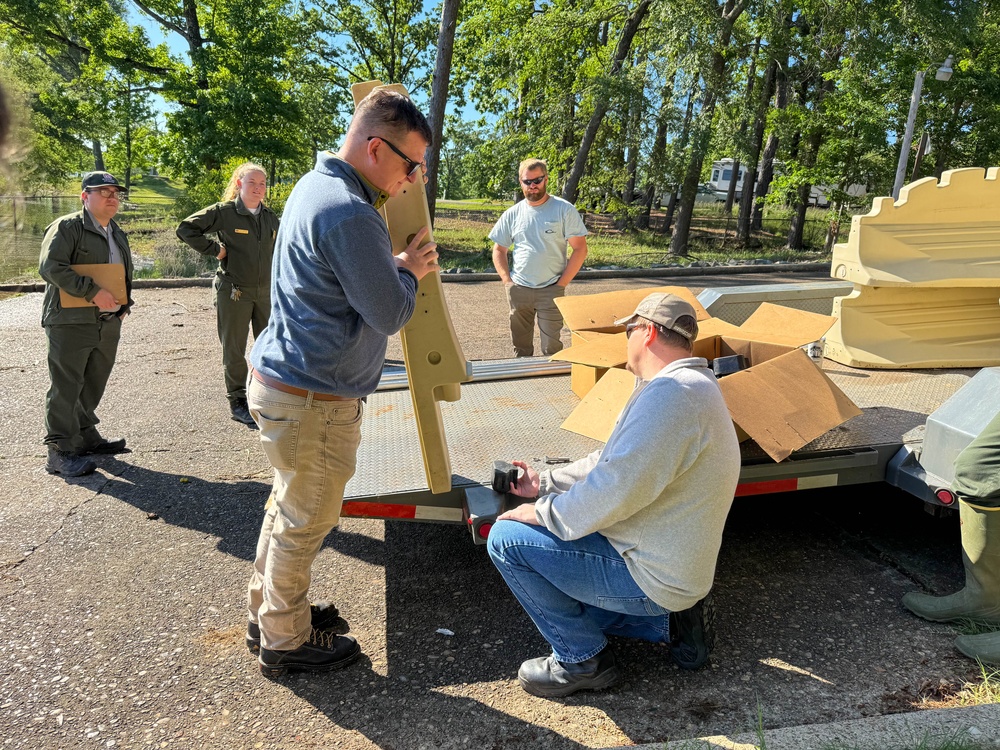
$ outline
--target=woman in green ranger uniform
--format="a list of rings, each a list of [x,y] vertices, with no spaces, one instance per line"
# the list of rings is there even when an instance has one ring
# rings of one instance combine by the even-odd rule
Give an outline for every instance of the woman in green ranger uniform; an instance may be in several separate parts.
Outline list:
[[[228,400],[233,419],[255,430],[256,426],[247,408],[246,387],[248,368],[245,355],[250,326],[256,339],[267,325],[270,313],[271,260],[280,220],[263,202],[267,188],[266,171],[259,165],[247,162],[235,169],[221,201],[186,218],[177,228],[177,236],[200,254],[215,256],[220,261],[214,285],[218,333],[223,351],[223,363]]]

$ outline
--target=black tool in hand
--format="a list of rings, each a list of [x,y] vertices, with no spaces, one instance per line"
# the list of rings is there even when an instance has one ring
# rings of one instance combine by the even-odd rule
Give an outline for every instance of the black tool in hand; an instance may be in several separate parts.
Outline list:
[[[505,494],[510,492],[512,487],[516,485],[518,477],[518,468],[512,464],[508,462],[500,460],[495,460],[493,464],[492,489],[496,492]]]

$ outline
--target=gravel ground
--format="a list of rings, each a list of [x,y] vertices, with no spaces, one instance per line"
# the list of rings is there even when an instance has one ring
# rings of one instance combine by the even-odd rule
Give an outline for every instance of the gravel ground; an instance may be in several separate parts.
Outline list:
[[[119,360],[100,412],[107,437],[127,436],[133,453],[100,459],[96,475],[66,482],[43,472],[42,404],[47,382],[38,293],[0,302],[0,432],[4,446],[0,460],[0,645],[7,656],[0,665],[0,746],[27,748],[435,748],[606,747],[748,731],[760,710],[767,728],[819,723],[911,710],[921,695],[938,695],[975,670],[952,650],[953,630],[912,618],[899,604],[900,595],[917,587],[942,593],[958,585],[961,574],[956,520],[926,517],[917,502],[880,485],[739,500],[730,518],[717,576],[719,644],[710,667],[691,674],[675,669],[660,646],[620,641],[615,644],[629,676],[612,690],[550,701],[528,696],[515,683],[519,662],[546,652],[543,641],[463,527],[347,520],[327,540],[314,568],[313,592],[335,598],[364,649],[365,659],[344,671],[266,681],[243,646],[243,595],[271,473],[254,434],[228,418],[209,290],[201,289],[139,290],[136,311],[125,324]],[[495,282],[445,285],[457,332],[470,360],[508,356],[503,292]],[[590,281],[570,287],[575,294],[664,284],[664,279]],[[686,279],[701,286],[806,280],[764,276]],[[387,356],[401,358],[397,340]]]

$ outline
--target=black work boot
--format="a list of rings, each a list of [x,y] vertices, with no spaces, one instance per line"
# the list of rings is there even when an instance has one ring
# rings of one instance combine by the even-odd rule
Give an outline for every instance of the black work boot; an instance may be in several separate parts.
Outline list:
[[[330,632],[341,635],[349,633],[350,627],[346,620],[340,617],[338,608],[326,602],[310,603],[311,625],[313,629]],[[252,653],[259,653],[260,647],[260,628],[258,623],[248,622],[245,640],[248,650]]]
[[[361,653],[360,647],[354,637],[313,629],[307,641],[294,650],[273,650],[261,647],[258,659],[261,671],[266,677],[273,678],[282,676],[287,670],[328,671],[345,667],[357,659]]]
[[[124,438],[109,440],[105,438],[95,431],[88,437],[82,439],[81,447],[77,448],[75,452],[77,456],[84,456],[93,454],[112,455],[129,452],[126,446],[126,441]]]
[[[670,643],[669,647],[672,658],[681,668],[689,670],[697,669],[707,662],[715,641],[714,623],[715,619],[715,610],[711,593],[691,608],[677,612],[671,612],[669,618]]]
[[[230,400],[231,418],[235,421],[239,422],[254,430],[259,429],[249,411],[246,398],[239,397],[234,399]]]
[[[97,465],[91,460],[77,456],[70,452],[59,450],[55,445],[49,445],[47,462],[45,468],[48,473],[61,475],[65,477],[79,477],[93,473]]]
[[[609,687],[620,680],[621,676],[611,645],[607,645],[598,655],[580,663],[564,663],[559,661],[552,655],[529,660],[522,663],[518,673],[519,682],[524,690],[533,695],[550,698],[564,697],[580,690],[597,690]]]

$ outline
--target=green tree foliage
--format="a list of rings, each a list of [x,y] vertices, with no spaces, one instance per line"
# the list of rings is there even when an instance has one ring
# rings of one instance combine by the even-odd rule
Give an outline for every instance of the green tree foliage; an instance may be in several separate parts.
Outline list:
[[[316,0],[310,15],[319,37],[316,43],[320,57],[353,83],[377,79],[387,83],[402,83],[413,93],[428,88],[437,34],[436,16],[424,12],[421,0]]]
[[[749,243],[764,200],[787,203],[799,224],[787,238],[792,248],[803,244],[805,207],[817,185],[838,201],[848,201],[852,185],[887,195],[893,178],[915,73],[930,68],[916,122],[915,144],[927,133],[933,150],[919,165],[918,176],[937,175],[947,168],[1000,164],[1000,0],[464,0],[459,9],[448,97],[461,107],[471,102],[486,119],[474,125],[449,117],[438,170],[438,195],[512,198],[517,195],[516,165],[530,155],[549,160],[553,190],[574,197],[583,208],[618,212],[621,228],[653,226],[654,211],[663,208],[675,252],[686,253],[698,182],[708,180],[713,160],[729,156],[760,176],[759,202],[749,188],[738,204],[740,237]],[[118,171],[128,166],[128,142],[136,159],[158,159],[207,199],[233,160],[253,159],[267,166],[273,184],[290,184],[311,165],[315,151],[336,146],[351,112],[349,84],[373,78],[405,84],[420,103],[427,98],[441,11],[414,0],[215,0],[4,0],[0,0],[0,62],[11,80],[12,96],[25,108],[21,140],[34,147],[18,166],[37,185],[92,166],[100,156]],[[158,94],[166,103],[165,132],[154,137],[141,98]],[[183,50],[151,42],[133,14],[153,19]],[[953,79],[936,82],[932,70],[953,54]],[[135,100],[122,111],[123,82]]]

